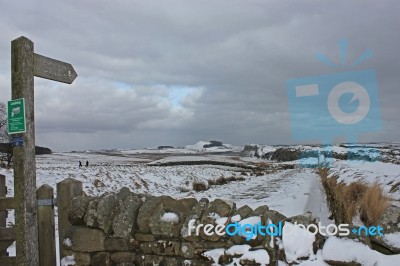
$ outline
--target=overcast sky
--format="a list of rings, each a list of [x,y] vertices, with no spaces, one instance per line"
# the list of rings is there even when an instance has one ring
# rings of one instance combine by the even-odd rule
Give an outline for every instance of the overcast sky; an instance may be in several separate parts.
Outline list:
[[[35,78],[36,144],[60,151],[112,148],[151,147],[161,145],[183,146],[202,140],[214,139],[233,144],[263,143],[268,144],[293,143],[285,82],[290,78],[314,76],[352,70],[376,69],[383,130],[377,133],[359,136],[359,141],[399,141],[399,128],[400,26],[399,22],[400,6],[398,0],[386,1],[240,1],[236,0],[180,1],[84,1],[80,0],[60,1],[0,1],[0,101],[5,102],[11,99],[10,56],[10,41],[24,35],[35,43],[35,52],[73,64],[79,76],[72,85],[68,85]],[[316,52],[324,53],[335,63],[340,61],[338,40],[348,39],[348,62],[352,62],[367,49],[373,50],[373,57],[356,67],[342,66],[332,68],[316,60]]]

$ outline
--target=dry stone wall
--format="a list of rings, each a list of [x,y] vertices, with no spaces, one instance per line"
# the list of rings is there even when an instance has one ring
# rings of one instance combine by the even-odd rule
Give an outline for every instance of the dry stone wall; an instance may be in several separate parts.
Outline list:
[[[238,235],[232,236],[214,234],[206,235],[202,229],[197,236],[194,231],[189,234],[189,224],[195,226],[200,224],[225,225],[239,221],[258,219],[262,225],[285,223],[298,223],[306,226],[310,224],[317,224],[318,220],[309,213],[292,217],[286,217],[277,211],[271,210],[266,206],[261,206],[253,210],[248,206],[237,207],[234,203],[220,199],[210,201],[206,199],[197,200],[192,198],[174,199],[168,196],[161,196],[157,197],[133,193],[127,188],[123,188],[119,191],[114,193],[106,193],[98,197],[81,196],[73,198],[68,214],[68,219],[71,224],[65,230],[65,235],[61,236],[61,242],[65,250],[65,259],[69,258],[74,260],[76,265],[93,265],[97,266],[108,265],[126,266],[131,265],[216,265],[216,263],[223,265],[277,265],[278,260],[290,263],[304,259],[308,257],[300,254],[294,258],[295,254],[288,255],[280,238],[267,235],[263,236],[259,235],[247,241],[245,236]],[[315,238],[310,244],[310,248],[314,254],[322,248],[325,240],[321,235],[317,234]],[[339,265],[354,265],[343,263]],[[337,265],[335,261],[330,265]]]
[[[266,206],[261,206],[254,210],[247,206],[237,208],[234,203],[219,199],[211,201],[205,199],[197,200],[193,198],[175,199],[168,196],[157,197],[133,193],[127,188],[123,188],[117,193],[107,193],[95,198],[84,196],[75,197],[72,201],[72,206],[69,211],[68,218],[71,224],[62,238],[62,243],[68,256],[74,256],[75,265],[183,265],[211,265],[216,262],[227,264],[237,261],[242,265],[260,265],[259,257],[245,259],[240,252],[225,252],[231,247],[247,247],[248,253],[255,252],[259,254],[264,254],[263,261],[269,261],[268,265],[275,265],[276,259],[285,260],[285,255],[279,247],[277,240],[267,236],[259,236],[248,241],[242,236],[220,236],[216,234],[210,236],[201,231],[198,236],[193,232],[189,234],[188,224],[227,224],[235,220],[241,220],[251,217],[258,217],[264,226],[270,222],[277,223],[284,220],[291,221],[300,220],[305,223],[316,222],[310,214],[288,218],[278,212],[271,210]],[[320,242],[316,241],[314,249],[320,248]],[[222,252],[219,256],[215,256],[218,251]]]

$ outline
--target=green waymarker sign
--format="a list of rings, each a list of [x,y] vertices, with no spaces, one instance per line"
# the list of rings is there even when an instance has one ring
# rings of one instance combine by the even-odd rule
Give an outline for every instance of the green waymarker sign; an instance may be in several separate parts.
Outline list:
[[[25,133],[26,131],[25,107],[25,102],[23,98],[19,99],[17,99],[9,101],[8,102],[8,133],[10,134]]]

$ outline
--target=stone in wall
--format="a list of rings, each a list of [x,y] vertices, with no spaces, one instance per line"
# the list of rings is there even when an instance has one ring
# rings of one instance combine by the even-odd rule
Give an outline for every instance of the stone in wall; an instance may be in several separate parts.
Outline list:
[[[199,240],[199,237],[195,235],[195,232],[189,232],[188,226],[190,222],[193,226],[196,226],[201,223],[200,222],[200,221],[205,209],[207,208],[209,202],[208,199],[203,198],[192,208],[187,216],[185,221],[183,222],[183,226],[181,230],[181,234],[182,238],[188,241],[195,241]]]
[[[264,238],[262,245],[267,251],[272,261],[276,261],[280,259],[282,260],[284,257],[284,253],[280,252],[278,241],[277,237],[274,237],[267,234]],[[277,225],[280,221],[284,226],[284,222],[287,218],[287,217],[280,213],[274,210],[270,210],[263,213],[263,222],[264,220],[266,225],[267,225],[271,223]]]
[[[106,234],[112,233],[112,226],[114,218],[119,211],[120,206],[118,201],[114,193],[104,193],[99,199],[97,210],[97,219],[99,228],[103,230]]]
[[[91,255],[88,253],[77,252],[71,251],[66,251],[65,257],[66,256],[74,256],[74,260],[76,265],[83,266],[89,266],[93,265],[91,262]]]
[[[253,212],[253,211],[248,205],[244,205],[235,211],[231,218],[231,223],[250,217]],[[235,235],[231,237],[231,239],[234,244],[245,244],[246,242],[245,238],[239,235]]]
[[[103,231],[96,229],[92,229],[84,227],[78,226],[71,226],[67,231],[65,235],[65,239],[69,238],[71,245],[63,246],[67,249],[70,249],[74,251],[81,252],[88,252],[105,251],[105,234]]]
[[[118,263],[123,263],[136,262],[140,256],[139,257],[136,253],[125,251],[127,252],[116,252],[111,254],[111,258],[112,262],[117,263],[118,266]]]
[[[84,220],[85,225],[92,228],[98,228],[97,214],[98,198],[97,198],[90,200],[85,213]]]
[[[98,253],[94,254],[91,260],[91,264],[93,265],[100,266],[111,266],[111,257],[109,253],[105,252],[100,252]]]
[[[119,196],[116,196],[123,202],[120,208],[120,212],[116,215],[112,225],[113,232],[115,237],[120,237],[125,238],[131,236],[137,229],[137,224],[136,222],[139,210],[143,203],[139,196],[132,193],[128,195],[124,195],[123,197]]]
[[[150,254],[168,256],[178,256],[180,253],[181,242],[179,241],[159,240],[158,241],[141,243],[140,246],[140,251],[146,254]]]
[[[151,231],[149,221],[154,212],[158,206],[160,202],[167,204],[175,201],[174,199],[168,196],[162,196],[158,197],[151,197],[147,198],[141,207],[139,211],[137,219],[138,231],[141,233],[147,234],[151,233]]]
[[[215,226],[218,224],[225,224],[225,225],[229,223],[229,219],[236,210],[236,204],[232,202],[220,199],[216,199],[210,203],[204,211],[201,220],[201,224],[205,225],[207,224],[211,224]],[[212,241],[217,241],[222,237],[215,234],[209,236],[204,234],[204,230],[200,230],[200,235],[202,239]]]
[[[72,225],[83,225],[84,223],[84,217],[90,201],[92,200],[92,198],[84,196],[80,196],[73,199],[71,208],[68,213],[68,218]]]
[[[187,198],[183,199],[170,201],[159,201],[156,209],[149,219],[149,224],[152,235],[153,234],[157,237],[166,237],[179,238],[180,236],[181,230],[186,219],[188,214],[197,203],[197,200],[192,198]],[[166,221],[162,218],[167,214],[175,215],[178,217],[177,221]]]

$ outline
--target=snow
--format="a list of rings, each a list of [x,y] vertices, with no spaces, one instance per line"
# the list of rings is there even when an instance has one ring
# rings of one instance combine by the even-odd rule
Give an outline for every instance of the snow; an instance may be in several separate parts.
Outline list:
[[[231,222],[233,223],[237,222],[241,220],[241,216],[238,214],[231,217]]]
[[[389,244],[391,246],[398,248],[400,248],[400,232],[396,232],[392,233],[384,234],[383,238],[385,242]]]
[[[262,249],[258,249],[260,250],[249,251],[241,256],[240,259],[243,260],[248,260],[256,262],[254,263],[258,263],[262,266],[266,266],[268,264],[269,264],[270,259],[268,254],[266,250]]]
[[[242,260],[249,260],[264,266],[268,264],[270,260],[269,256],[266,250],[262,249],[256,250],[251,251],[249,245],[236,245],[226,250],[222,248],[215,249],[204,252],[203,255],[213,261],[215,263],[212,265],[218,265],[219,258],[225,254],[230,255],[243,255],[239,258],[234,258],[231,265],[241,265],[240,262]]]
[[[186,144],[185,149],[192,150],[200,151],[204,149],[204,145],[208,145],[212,143],[208,142],[202,141],[198,141],[198,142],[192,145],[187,145]]]
[[[246,244],[242,244],[244,245],[235,245],[226,250],[226,254],[231,255],[240,255],[244,254],[250,250],[251,246]]]
[[[259,176],[250,175],[251,170],[220,165],[191,165],[157,166],[155,162],[183,162],[199,160],[234,162],[239,165],[253,165],[266,160],[250,158],[241,158],[236,155],[209,154],[205,151],[197,156],[192,156],[198,151],[183,149],[150,150],[146,149],[143,153],[131,150],[110,152],[62,153],[37,156],[37,187],[47,183],[55,189],[57,183],[69,177],[82,181],[85,193],[91,196],[98,196],[105,192],[116,191],[125,186],[138,193],[148,193],[155,196],[166,195],[178,198],[194,197],[198,199],[207,198],[211,201],[220,198],[236,203],[237,208],[247,205],[254,209],[265,204],[271,209],[276,210],[288,217],[311,211],[325,225],[331,223],[322,186],[319,177],[313,169],[295,169],[281,170]],[[369,264],[360,256],[364,253],[375,259],[378,265],[400,265],[400,256],[386,256],[374,251],[360,243],[349,240],[330,238],[323,248],[316,255],[312,254],[312,234],[295,237],[297,230],[293,234],[283,236],[281,244],[289,258],[294,261],[303,256],[310,256],[309,260],[300,262],[300,265],[327,265],[323,260],[329,257],[336,258],[337,260],[355,258],[361,263]],[[348,183],[359,180],[369,183],[378,182],[392,198],[400,200],[400,192],[389,192],[393,185],[400,181],[400,165],[378,162],[335,161],[332,166],[330,175],[339,174],[339,180]],[[232,265],[240,265],[240,259],[248,258],[264,265],[268,257],[260,250],[251,250],[245,245],[238,245],[226,250],[208,251],[207,255],[214,263],[218,263],[218,258],[225,252],[243,256],[235,259]],[[224,185],[212,186],[206,191],[194,192],[191,185],[195,182],[205,182],[216,179],[221,176],[242,176],[246,180],[230,182]],[[260,217],[254,216],[241,220],[240,214],[231,217],[231,222],[254,225],[261,221]],[[1,168],[0,173],[6,176],[8,196],[13,196],[12,170]],[[398,247],[400,246],[400,233],[384,234],[384,240]],[[161,218],[167,222],[177,222],[180,218],[174,213],[165,213]],[[226,224],[229,217],[220,217],[217,213],[210,214],[217,224]],[[64,257],[62,265],[73,265],[74,257]],[[90,167],[78,168],[78,160],[89,161]],[[15,221],[13,211],[9,211],[8,226]],[[15,254],[15,244],[8,249],[11,255]],[[65,239],[63,245],[73,244]],[[263,152],[273,148],[266,146]],[[355,248],[354,254],[347,254]],[[287,265],[283,261],[278,265]],[[285,227],[291,225],[287,222]]]
[[[218,248],[220,249],[215,249],[204,252],[203,255],[204,256],[211,260],[217,265],[219,265],[218,262],[219,262],[219,258],[225,254],[225,249],[223,248]]]
[[[61,266],[68,266],[75,265],[76,261],[75,263],[74,255],[70,255],[72,256],[67,256],[62,258],[61,261]]]
[[[139,155],[101,154],[87,152],[89,153],[56,153],[49,155],[36,156],[37,168],[37,187],[47,183],[56,190],[56,184],[67,178],[72,178],[82,181],[84,190],[89,196],[98,196],[106,192],[114,192],[125,186],[137,193],[148,193],[155,196],[166,195],[178,198],[194,197],[198,199],[207,198],[211,201],[218,198],[222,198],[229,202],[235,202],[238,208],[246,204],[254,209],[262,205],[267,205],[272,209],[279,211],[288,217],[304,213],[307,206],[307,202],[314,182],[319,182],[319,177],[310,169],[281,170],[273,173],[260,176],[254,176],[246,175],[244,181],[236,181],[220,186],[212,186],[207,191],[195,192],[191,189],[192,183],[198,181],[207,183],[208,180],[214,180],[221,176],[227,177],[240,175],[244,170],[240,168],[217,165],[193,165],[159,166],[150,165],[146,163],[161,159],[158,155],[151,155],[147,154]],[[5,174],[8,191],[8,196],[13,196],[14,189],[13,182],[13,170],[0,168],[0,174]],[[78,160],[84,161],[89,160],[90,167],[78,168]],[[13,211],[9,211],[8,225],[14,221]],[[15,254],[15,244],[8,249],[11,255]],[[229,160],[236,160],[229,156],[217,156]],[[209,158],[216,158],[214,154]],[[214,217],[218,219],[222,217]]]
[[[221,218],[218,214],[219,213],[212,212],[208,214],[208,217],[213,219],[214,221]]]
[[[325,262],[322,256],[322,250],[318,250],[316,256],[314,258],[304,261],[301,262],[297,265],[304,266],[331,266]],[[286,264],[281,264],[286,266],[288,265]]]
[[[296,261],[299,258],[304,257],[308,257],[313,256],[313,243],[315,240],[315,236],[305,229],[295,225],[289,222],[285,222],[283,229],[283,234],[282,238],[283,246],[285,251],[286,259],[290,262]],[[298,240],[301,239],[301,241]]]
[[[241,225],[242,226],[246,224],[255,225],[261,222],[261,217],[257,216],[253,216],[249,217],[240,221],[239,220],[239,225]]]
[[[371,249],[366,245],[360,242],[355,242],[354,240],[343,238],[342,239],[335,237],[330,237],[325,243],[322,251],[323,259],[328,260],[348,262],[354,261],[359,263],[365,266],[398,266],[400,263],[400,255],[385,255]]]
[[[189,155],[185,156],[171,156],[158,160],[149,163],[149,165],[157,165],[170,163],[175,162],[222,162],[241,165],[246,165],[247,163],[240,160],[234,159],[221,155],[207,155],[202,156],[198,155]]]
[[[67,247],[71,247],[72,246],[72,242],[71,239],[67,238],[63,240],[63,244]]]
[[[239,234],[242,238],[243,237],[247,239],[245,240],[256,239],[257,235],[258,234],[254,234],[251,232],[251,228],[249,228],[245,225],[249,225],[254,226],[261,222],[261,217],[257,216],[251,216],[253,217],[249,217],[238,222],[241,228],[247,229],[245,234],[242,230],[241,230]],[[249,233],[248,235],[246,234]],[[251,235],[251,239],[250,237]]]
[[[222,217],[217,219],[216,218],[215,223],[219,225],[219,224],[224,225],[226,224],[229,218],[227,217]]]
[[[166,222],[172,223],[174,224],[178,224],[179,222],[179,216],[175,213],[170,212],[166,212],[166,214],[165,212],[161,218],[161,221]]]

